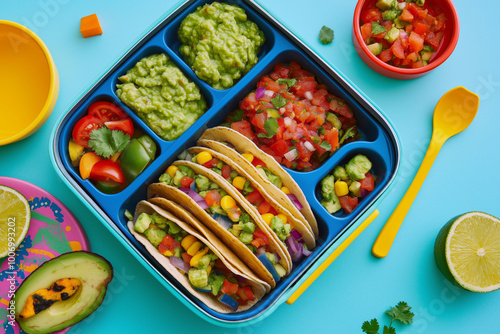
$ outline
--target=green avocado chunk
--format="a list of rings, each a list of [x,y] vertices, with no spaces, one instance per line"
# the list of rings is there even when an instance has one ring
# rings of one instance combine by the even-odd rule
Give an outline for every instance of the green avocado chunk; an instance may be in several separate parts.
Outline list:
[[[30,274],[17,289],[14,296],[16,320],[20,327],[25,333],[36,334],[44,334],[62,330],[79,322],[88,316],[98,308],[102,302],[106,293],[108,284],[113,278],[113,269],[110,263],[99,255],[84,251],[77,251],[64,254],[47,261]],[[78,278],[82,284],[76,293],[68,299],[56,302],[48,308],[29,318],[21,319],[19,315],[26,304],[29,295],[40,289],[48,288],[54,282],[63,278]]]

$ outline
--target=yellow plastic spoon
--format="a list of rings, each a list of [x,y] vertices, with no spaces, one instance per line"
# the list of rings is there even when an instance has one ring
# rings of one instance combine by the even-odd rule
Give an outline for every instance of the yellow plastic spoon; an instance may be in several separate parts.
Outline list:
[[[460,86],[450,90],[442,96],[435,107],[433,119],[433,131],[431,140],[427,151],[419,169],[415,177],[406,193],[390,217],[381,231],[374,244],[372,250],[372,254],[380,258],[387,256],[398,231],[429,171],[444,142],[449,138],[465,130],[472,122],[477,112],[479,105],[479,96]]]

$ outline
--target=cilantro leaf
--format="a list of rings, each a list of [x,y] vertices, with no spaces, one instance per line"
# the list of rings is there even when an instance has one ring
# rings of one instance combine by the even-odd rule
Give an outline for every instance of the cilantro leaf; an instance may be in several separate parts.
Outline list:
[[[100,128],[95,130],[90,133],[89,147],[97,154],[107,159],[116,153],[122,151],[126,147],[130,140],[130,135],[118,130],[111,130],[104,126]]]
[[[352,137],[355,137],[356,133],[355,128],[355,126],[354,126],[350,128],[346,130],[346,131],[342,137],[339,141],[340,146],[344,141]]]
[[[237,109],[232,113],[228,115],[228,118],[233,122],[237,122],[242,120],[243,118],[244,111],[240,109]]]
[[[325,128],[324,128],[321,126],[320,126],[317,131],[318,135],[323,135],[325,132]]]
[[[284,106],[288,101],[288,100],[279,94],[275,94],[277,95],[271,100],[271,102],[277,110],[278,109]]]
[[[275,135],[277,134],[278,124],[278,123],[277,119],[273,118],[269,118],[265,121],[264,125],[264,129],[265,129],[267,134],[261,133],[257,134],[258,137],[265,138],[271,138]]]
[[[329,44],[333,41],[334,37],[334,31],[330,28],[326,26],[323,26],[320,31],[319,36],[320,42],[323,44]]]
[[[396,334],[396,331],[394,327],[390,326],[391,327],[384,326],[383,330],[383,334]]]
[[[332,148],[331,144],[327,141],[326,140],[322,142],[319,146],[324,149],[328,151],[330,151]]]
[[[411,307],[405,302],[401,301],[394,307],[391,307],[391,310],[387,310],[386,313],[390,316],[391,316],[393,320],[398,320],[404,324],[411,324],[413,321],[414,313],[410,312]]]
[[[384,32],[388,30],[383,26],[378,23],[379,22],[373,21],[372,22],[372,34],[379,34]]]
[[[287,84],[288,88],[294,87],[297,81],[295,78],[290,79],[286,79],[280,78],[277,81],[278,85]]]
[[[370,321],[365,321],[362,326],[362,329],[364,333],[371,334],[378,334],[379,326],[379,324],[376,318],[375,318]]]
[[[312,137],[312,141],[313,140],[315,144],[320,144],[318,143],[322,140],[318,137]]]

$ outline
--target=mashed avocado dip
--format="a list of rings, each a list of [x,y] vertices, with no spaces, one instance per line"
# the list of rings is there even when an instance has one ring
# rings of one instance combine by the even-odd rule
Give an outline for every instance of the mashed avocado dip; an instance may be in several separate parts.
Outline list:
[[[165,140],[173,140],[177,138],[185,131],[205,112],[206,102],[198,87],[186,77],[176,65],[164,54],[156,54],[142,59],[124,75],[118,78],[123,83],[117,85],[116,95],[128,106],[156,133]]]
[[[215,2],[198,8],[195,12],[190,14],[182,21],[178,33],[181,43],[180,52],[186,60],[198,77],[217,89],[225,89],[231,87],[234,81],[249,71],[258,61],[257,55],[265,40],[263,33],[254,22],[249,21],[244,10],[237,6]]]

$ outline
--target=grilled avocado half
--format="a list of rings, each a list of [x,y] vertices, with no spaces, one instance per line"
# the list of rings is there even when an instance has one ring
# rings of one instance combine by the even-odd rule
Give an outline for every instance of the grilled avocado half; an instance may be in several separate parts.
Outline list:
[[[107,260],[96,254],[84,251],[77,251],[64,254],[47,261],[28,276],[17,289],[14,297],[16,320],[23,331],[30,334],[42,334],[55,332],[76,324],[88,316],[100,306],[105,296],[108,284],[113,278],[113,268]],[[47,293],[40,293],[53,290],[54,282],[60,282],[70,278],[79,280],[81,283],[70,297],[49,300]],[[21,313],[28,303],[37,304],[30,308],[35,311]],[[30,314],[27,318],[25,314]]]

